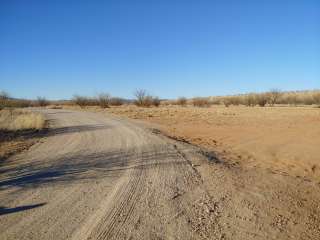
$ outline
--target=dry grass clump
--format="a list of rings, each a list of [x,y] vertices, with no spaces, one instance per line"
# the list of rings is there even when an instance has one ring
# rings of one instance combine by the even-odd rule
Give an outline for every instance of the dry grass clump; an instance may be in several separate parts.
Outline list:
[[[241,96],[228,96],[230,97],[226,97],[222,98],[222,103],[227,107],[229,107],[231,105],[237,106],[243,104],[243,100]]]
[[[315,92],[313,95],[313,100],[315,104],[320,105],[320,92]]]
[[[252,107],[256,105],[256,94],[250,93],[252,94],[249,94],[245,95],[243,101],[245,106],[247,106]]]
[[[175,103],[176,105],[185,106],[187,105],[187,98],[183,97],[179,97],[176,101]]]
[[[11,110],[1,110],[0,113],[0,129],[3,130],[9,130],[14,131],[19,130],[34,129],[39,130],[44,128],[45,126],[45,119],[43,115],[39,113],[35,113],[28,111],[9,109]]]
[[[0,91],[0,110],[6,108],[20,108],[40,106],[40,107],[47,106],[50,104],[50,100],[49,102],[45,97],[39,97],[35,100],[19,99],[10,97],[10,96],[7,92],[3,91]]]
[[[193,106],[198,107],[207,107],[211,106],[211,103],[208,98],[207,98],[195,97],[197,98],[193,98],[192,101]]]
[[[8,93],[4,91],[0,91],[0,110],[6,108],[21,108],[33,106],[33,102],[29,100],[19,99],[15,99],[11,98],[9,94]]]
[[[110,105],[113,106],[120,106],[124,104],[125,104],[126,101],[124,101],[126,100],[118,97],[112,97],[110,100]]]
[[[210,97],[209,100],[212,105],[219,105],[223,104],[223,103],[221,99],[222,98],[216,97]]]
[[[98,106],[99,104],[98,100],[94,98],[78,95],[74,95],[72,102],[76,105],[80,106],[82,108],[86,106]]]

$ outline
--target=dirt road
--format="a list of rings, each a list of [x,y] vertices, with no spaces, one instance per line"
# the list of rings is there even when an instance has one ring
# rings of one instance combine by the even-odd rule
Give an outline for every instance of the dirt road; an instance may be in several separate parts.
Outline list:
[[[245,170],[224,164],[210,156],[211,163],[197,148],[170,140],[135,123],[116,117],[93,113],[51,109],[44,111],[51,124],[51,129],[45,138],[26,152],[15,156],[0,165],[0,239],[195,239],[319,239],[320,235],[319,184],[272,173]]]

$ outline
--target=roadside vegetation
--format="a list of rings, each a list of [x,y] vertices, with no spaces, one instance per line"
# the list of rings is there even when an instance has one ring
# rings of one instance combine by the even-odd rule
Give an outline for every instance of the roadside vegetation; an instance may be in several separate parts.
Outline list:
[[[167,100],[160,103],[166,106],[170,105],[185,106],[189,105],[196,107],[209,107],[213,105],[223,105],[227,107],[232,106],[244,106],[253,107],[257,106],[262,107],[270,107],[282,105],[291,106],[300,106],[311,105],[320,106],[320,90],[307,91],[285,92],[278,89],[273,89],[269,91],[261,93],[252,93],[236,95],[227,96],[207,97],[197,97],[190,99],[184,97],[180,97],[175,100]]]
[[[1,91],[0,92],[0,111],[1,109],[10,108],[22,108],[34,106],[33,101],[29,100],[21,99],[17,99],[11,98],[9,94],[7,92]]]
[[[261,93],[252,93],[228,96],[206,97],[197,97],[189,99],[183,96],[173,100],[161,100],[157,97],[150,94],[145,90],[139,89],[134,92],[134,99],[130,100],[114,97],[106,93],[99,94],[97,97],[87,97],[79,95],[75,95],[71,103],[72,104],[82,107],[91,106],[99,106],[102,108],[107,108],[111,106],[116,106],[133,104],[139,107],[154,107],[175,105],[184,107],[188,106],[201,107],[209,107],[213,105],[223,105],[227,107],[232,106],[244,106],[253,107],[257,106],[262,107],[271,107],[281,105],[297,106],[308,105],[313,105],[320,106],[320,90],[308,91],[284,92],[278,89],[271,89],[270,91]]]
[[[99,106],[102,108],[107,108],[111,106],[118,106],[122,105],[127,101],[124,99],[116,97],[112,97],[110,94],[106,93],[101,93],[94,97],[90,97],[79,95],[74,95],[73,99],[69,102],[64,103],[64,105],[77,105],[83,108],[87,106]]]
[[[44,97],[37,97],[37,99],[35,103],[36,106],[43,107],[47,106],[51,103]]]
[[[137,106],[141,107],[145,107],[156,106],[156,107],[160,106],[161,101],[160,100],[159,98],[151,95],[146,92],[148,91],[141,89],[134,91],[135,100],[134,103]]]
[[[23,130],[31,129],[36,130],[40,130],[44,128],[45,126],[45,120],[43,115],[39,113],[34,113],[26,110],[14,109],[4,109],[0,111],[0,130],[8,130],[12,131]]]
[[[0,161],[1,163],[10,156],[26,149],[31,146],[39,140],[42,134],[42,131],[39,131],[46,127],[46,122],[43,114],[34,112],[24,108],[31,107],[43,107],[47,106],[50,102],[43,97],[39,97],[35,100],[29,100],[12,98],[7,92],[0,91]]]
[[[18,108],[37,107],[43,107],[47,106],[51,104],[51,102],[44,97],[36,97],[38,98],[34,100],[22,99],[14,98],[9,95],[10,94],[4,91],[0,91],[0,110],[3,109],[13,109]]]
[[[176,101],[176,105],[185,106],[187,105],[187,98],[183,97],[179,97]]]
[[[208,98],[204,98],[198,97],[197,98],[193,98],[192,101],[193,106],[198,107],[210,107],[212,105],[209,99]]]
[[[276,89],[261,93],[253,93],[225,96],[203,97],[186,98],[182,96],[174,100],[163,100],[156,96],[149,94],[146,90],[138,89],[133,94],[134,98],[130,100],[113,96],[106,92],[102,92],[94,96],[74,95],[71,100],[51,101],[48,100],[44,97],[39,97],[35,100],[19,99],[13,98],[6,92],[0,90],[0,109],[11,109],[31,107],[39,107],[62,108],[62,106],[78,106],[82,108],[93,106],[97,106],[103,109],[109,108],[113,106],[117,106],[134,104],[138,107],[154,107],[175,105],[183,107],[191,106],[198,107],[209,107],[213,105],[224,105],[225,107],[234,106],[242,106],[253,107],[257,106],[262,107],[270,107],[282,105],[293,106],[299,106],[312,105],[320,107],[320,90],[306,91],[295,91],[287,92]]]

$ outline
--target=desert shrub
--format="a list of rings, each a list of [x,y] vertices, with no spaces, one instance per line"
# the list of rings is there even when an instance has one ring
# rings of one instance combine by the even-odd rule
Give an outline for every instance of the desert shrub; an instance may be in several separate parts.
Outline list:
[[[81,107],[82,108],[86,106],[98,105],[97,102],[97,100],[87,97],[78,95],[75,95],[73,98],[73,100],[74,104],[75,104]]]
[[[4,91],[0,91],[0,110],[4,108],[4,106],[5,108],[8,101],[9,97],[9,94],[8,93]]]
[[[284,95],[280,101],[280,103],[285,104],[293,105],[295,106],[302,103],[297,94],[295,93],[291,93],[293,94],[287,94],[285,97]]]
[[[304,105],[310,105],[314,104],[313,94],[309,93],[300,93],[298,96],[298,103]]]
[[[306,105],[312,105],[314,102],[314,100],[311,94],[307,94],[309,95],[305,95],[303,98],[303,103]]]
[[[161,103],[161,105],[166,106],[172,105],[176,105],[176,101],[170,100],[162,100]]]
[[[277,89],[271,89],[270,91],[266,93],[269,99],[268,103],[272,106],[278,103],[279,99],[281,98],[282,94],[281,90]]]
[[[187,104],[187,99],[184,97],[179,97],[176,101],[175,103],[178,105],[182,106],[186,106]]]
[[[0,91],[0,109],[7,108],[21,108],[33,106],[33,105],[32,101],[24,99],[18,99],[10,97],[10,96],[7,92],[3,91]]]
[[[34,106],[33,102],[29,100],[21,99],[8,99],[4,101],[1,101],[0,99],[0,109],[7,108],[24,108]]]
[[[36,105],[41,107],[48,106],[49,105],[49,101],[45,99],[47,98],[43,97],[37,97],[36,104]]]
[[[225,97],[225,99],[224,97],[222,101],[225,106],[225,107],[229,107],[232,103],[231,98],[229,97]]]
[[[107,93],[102,93],[98,95],[98,102],[101,108],[108,108],[110,104],[110,95]]]
[[[231,104],[237,106],[243,104],[243,101],[241,96],[233,96],[231,99]]]
[[[157,97],[152,97],[152,105],[158,107],[159,107],[161,102],[159,98]]]
[[[227,107],[231,105],[237,106],[241,104],[243,104],[243,97],[239,96],[230,96],[228,97],[224,97],[222,101],[225,106]]]
[[[86,106],[87,98],[83,96],[75,95],[73,98],[74,105],[75,104],[79,106],[82,107]]]
[[[152,106],[153,102],[153,97],[149,95],[148,95],[146,96],[145,96],[142,102],[142,105],[138,105],[141,106],[148,107]]]
[[[149,107],[153,105],[155,106],[159,106],[160,104],[160,100],[158,97],[154,97],[148,94],[146,90],[140,89],[138,90],[136,90],[134,94],[135,98],[136,98],[134,102],[135,105],[141,107]]]
[[[314,94],[312,95],[314,104],[320,105],[320,92],[314,92],[316,93],[312,93]]]
[[[110,105],[113,106],[120,106],[124,104],[125,102],[125,100],[121,98],[116,97],[112,97],[110,100]]]
[[[252,107],[256,105],[256,95],[254,94],[248,94],[244,96],[244,105],[251,107]]]
[[[269,96],[265,93],[260,93],[262,94],[256,94],[255,97],[255,104],[257,104],[261,107],[263,107],[267,104],[269,100]]]
[[[8,93],[4,91],[0,91],[0,100],[8,100],[9,98],[9,94]]]
[[[223,101],[220,101],[222,100],[217,97],[211,97],[210,102],[212,105],[219,105],[223,103]]]
[[[204,98],[196,97],[198,98],[193,98],[192,100],[192,104],[197,107],[209,107],[211,104],[208,98]]]

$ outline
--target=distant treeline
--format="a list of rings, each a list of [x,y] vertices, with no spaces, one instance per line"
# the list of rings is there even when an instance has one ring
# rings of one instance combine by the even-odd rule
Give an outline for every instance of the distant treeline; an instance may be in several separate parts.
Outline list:
[[[227,107],[231,105],[236,106],[240,105],[249,106],[258,106],[265,107],[263,106],[286,105],[296,106],[301,105],[320,105],[320,90],[307,91],[285,92],[277,89],[273,89],[269,91],[262,93],[252,93],[237,95],[228,96],[212,97],[198,97],[190,99],[186,99],[185,97],[181,97],[176,100],[170,100],[163,102],[163,104],[170,105],[179,105],[184,106],[190,104],[194,106],[203,107],[214,105],[224,105]]]
[[[147,91],[141,89],[134,92],[134,100],[130,100],[117,97],[113,97],[107,93],[101,93],[94,97],[90,97],[79,95],[75,95],[71,100],[51,101],[48,100],[44,97],[39,97],[35,100],[19,99],[13,98],[7,93],[3,91],[0,91],[0,110],[4,108],[12,108],[35,107],[51,105],[77,105],[81,107],[90,106],[99,106],[102,108],[107,108],[111,106],[119,106],[125,104],[134,104],[140,107],[147,107],[165,105],[176,105],[183,106],[192,105],[198,107],[208,107],[212,105],[239,106],[237,105],[252,106],[262,106],[287,105],[295,106],[302,105],[316,105],[320,106],[320,90],[288,92],[284,92],[277,89],[273,89],[267,92],[261,93],[252,93],[237,95],[213,97],[197,97],[189,99],[181,97],[175,100],[161,100],[157,97],[148,94]]]
[[[49,100],[48,102],[44,97],[39,97],[35,100],[21,99],[13,98],[7,93],[3,91],[0,91],[0,110],[4,108],[21,108],[39,106],[46,106],[50,104]]]
[[[134,96],[136,98],[133,100],[129,100],[121,98],[115,97],[110,97],[112,96],[106,93],[102,93],[98,95],[95,97],[88,97],[77,95],[74,96],[72,101],[70,102],[72,103],[81,106],[79,107],[90,106],[99,106],[103,108],[106,108],[110,106],[119,106],[125,104],[135,104],[136,106],[145,107],[155,106],[157,107],[159,106],[161,102],[159,98],[148,94],[146,90],[139,89],[134,92]]]

